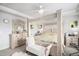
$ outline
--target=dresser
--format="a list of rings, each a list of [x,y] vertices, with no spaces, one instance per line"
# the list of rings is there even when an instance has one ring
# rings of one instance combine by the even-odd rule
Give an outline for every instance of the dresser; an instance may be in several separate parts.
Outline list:
[[[73,34],[68,34],[70,35],[66,36],[66,46],[70,46],[70,43],[75,43],[73,44],[78,45],[78,36]]]
[[[26,41],[27,33],[17,33],[19,34],[15,33],[11,33],[13,34],[10,34],[10,45],[11,49],[13,49],[19,46],[24,45]]]

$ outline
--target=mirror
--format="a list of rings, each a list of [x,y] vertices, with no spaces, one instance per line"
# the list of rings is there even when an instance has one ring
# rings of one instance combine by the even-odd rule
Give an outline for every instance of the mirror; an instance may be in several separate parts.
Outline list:
[[[72,29],[73,28],[74,28],[78,26],[78,21],[73,21],[73,23],[72,21],[70,25]]]

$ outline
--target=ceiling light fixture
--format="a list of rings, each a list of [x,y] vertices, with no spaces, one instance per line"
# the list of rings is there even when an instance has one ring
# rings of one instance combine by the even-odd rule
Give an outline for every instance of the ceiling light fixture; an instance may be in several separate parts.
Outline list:
[[[38,11],[39,14],[43,14],[44,12],[43,6],[41,5],[40,4],[40,9]]]
[[[38,14],[43,14],[44,12],[43,8],[42,10],[41,8],[38,12],[40,13]]]
[[[40,9],[44,8],[42,7],[44,6],[40,5]]]

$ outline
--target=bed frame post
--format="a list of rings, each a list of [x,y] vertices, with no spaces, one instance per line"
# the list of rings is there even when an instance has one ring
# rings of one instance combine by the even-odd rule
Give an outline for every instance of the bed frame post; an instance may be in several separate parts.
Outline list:
[[[27,37],[29,37],[29,19],[27,17]]]
[[[62,14],[62,10],[60,9],[61,10],[57,10],[57,27],[58,25],[57,30],[58,34],[57,35],[57,43],[58,41],[57,46],[57,56],[62,56],[63,50],[63,42],[64,38],[63,27]]]

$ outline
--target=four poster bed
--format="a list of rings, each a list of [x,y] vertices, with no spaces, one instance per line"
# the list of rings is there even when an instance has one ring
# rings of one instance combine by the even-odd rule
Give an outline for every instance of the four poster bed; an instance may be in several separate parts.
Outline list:
[[[46,21],[49,20],[51,18],[52,21],[54,24],[53,19],[56,20],[54,25],[56,25],[56,29],[53,30],[56,30],[56,32],[52,32],[52,28],[48,30],[46,30],[46,27],[44,32],[44,27],[42,33],[38,34],[38,35],[33,35],[31,34],[32,31],[31,31],[31,29],[30,29],[30,24],[29,23],[30,23],[29,19],[27,19],[27,30],[28,30],[28,33],[27,36],[29,39],[26,39],[26,51],[32,52],[30,52],[36,54],[36,55],[45,55],[45,54],[41,54],[43,51],[40,52],[38,51],[38,52],[35,51],[35,49],[37,50],[41,48],[35,48],[35,49],[33,47],[32,45],[30,45],[32,42],[30,44],[28,43],[28,40],[30,40],[30,39],[32,40],[33,39],[35,40],[35,43],[33,44],[40,45],[41,47],[47,47],[47,46],[50,46],[50,44],[52,44],[51,47],[49,48],[49,50],[46,51],[49,51],[47,55],[51,54],[52,55],[56,56],[57,55],[59,56],[59,55],[62,55],[63,52],[63,49],[62,49],[63,47],[62,47],[63,46],[63,41],[64,40],[63,37],[65,37],[63,36],[63,27],[62,27],[62,15],[61,15],[61,10],[57,10],[57,12],[53,14],[42,17],[40,19],[43,19],[46,20]],[[38,20],[40,24],[39,18]],[[29,45],[31,46],[29,47]],[[30,38],[33,37],[33,38]],[[52,26],[53,27],[53,25]],[[31,25],[32,26],[32,25]],[[46,25],[47,26],[47,25]],[[49,27],[49,26],[48,26]],[[37,30],[36,31],[37,31]],[[33,31],[34,32],[34,31]],[[34,42],[34,41],[33,41]],[[33,49],[32,48],[33,48]],[[33,50],[34,49],[34,50]],[[43,50],[43,49],[42,49]],[[35,52],[34,51],[35,51]],[[35,52],[36,52],[36,53]],[[39,54],[40,53],[40,54]]]

